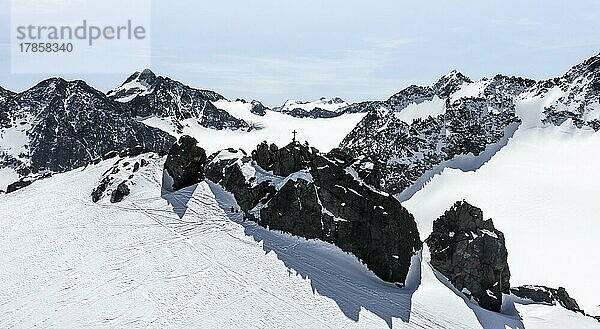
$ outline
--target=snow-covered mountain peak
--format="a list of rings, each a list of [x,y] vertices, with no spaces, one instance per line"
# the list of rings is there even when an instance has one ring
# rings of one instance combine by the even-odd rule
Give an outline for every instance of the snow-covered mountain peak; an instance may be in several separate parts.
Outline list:
[[[433,87],[434,89],[440,97],[446,97],[456,91],[459,87],[465,83],[472,83],[473,81],[468,77],[456,70],[452,70],[451,72],[443,76],[435,83]]]
[[[329,118],[341,115],[342,113],[349,104],[339,97],[328,98],[322,96],[319,100],[312,101],[288,100],[280,106],[275,107],[271,110],[293,116],[302,118],[306,117],[317,118]]]
[[[139,92],[143,92],[146,91],[156,84],[157,76],[150,69],[146,68],[140,72],[137,71],[130,75],[120,87],[114,90],[109,91],[108,95],[110,96],[115,93],[125,91],[131,90]]]
[[[545,105],[542,111],[541,121],[546,124],[550,124],[558,126],[565,124],[579,128],[592,129],[596,131],[600,130],[600,53],[574,66],[566,72],[563,76],[538,82],[535,86],[531,88],[528,96],[538,96],[547,98]]]
[[[130,75],[121,86],[108,92],[107,95],[117,101],[122,102],[127,102],[140,95],[146,94],[150,92],[157,82],[157,76],[151,70],[147,68],[140,72],[137,71]]]
[[[339,97],[335,97],[331,98],[322,97],[317,101],[314,102],[317,103],[331,105],[338,104],[345,105],[347,104],[344,100]]]
[[[152,95],[153,98],[159,95],[171,94],[176,95],[184,95],[187,97],[201,98],[204,100],[214,101],[224,99],[223,96],[213,91],[198,89],[167,77],[157,75],[151,70],[146,68],[140,72],[135,72],[127,78],[121,86],[107,92],[108,97],[118,102],[127,103],[135,99],[139,96],[145,96]]]

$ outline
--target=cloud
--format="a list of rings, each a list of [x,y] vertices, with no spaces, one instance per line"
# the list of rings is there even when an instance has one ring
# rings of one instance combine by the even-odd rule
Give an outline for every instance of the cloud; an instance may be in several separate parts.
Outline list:
[[[234,92],[274,95],[292,95],[302,89],[320,90],[327,89],[342,90],[363,97],[381,96],[391,92],[390,88],[398,87],[398,79],[388,78],[379,74],[389,63],[395,59],[396,50],[401,46],[417,43],[417,39],[397,39],[393,40],[371,40],[365,42],[367,46],[363,48],[320,52],[310,56],[276,57],[262,57],[227,54],[213,56],[209,62],[205,62],[163,59],[159,61],[171,71],[200,74],[205,80],[211,80],[211,86],[219,85]]]

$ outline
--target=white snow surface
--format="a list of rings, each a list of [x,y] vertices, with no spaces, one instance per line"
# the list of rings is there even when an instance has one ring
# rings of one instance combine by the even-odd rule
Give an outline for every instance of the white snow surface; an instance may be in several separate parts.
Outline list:
[[[420,118],[423,119],[427,118],[429,116],[435,117],[444,113],[445,113],[445,99],[441,99],[436,96],[431,100],[427,100],[420,103],[419,104],[415,103],[410,104],[399,112],[395,112],[394,115],[399,119],[406,123],[411,124],[413,120]]]
[[[150,117],[144,120],[145,124],[164,130],[177,137],[184,134],[195,137],[201,146],[206,149],[208,154],[230,147],[243,149],[249,153],[262,141],[275,142],[280,148],[291,142],[293,137],[292,131],[297,131],[296,139],[301,142],[307,141],[311,145],[323,152],[328,152],[333,148],[338,147],[343,138],[350,132],[363,117],[366,113],[346,114],[333,118],[314,119],[310,118],[298,118],[274,111],[267,111],[263,117],[250,112],[251,104],[238,101],[221,100],[214,103],[216,107],[225,110],[233,116],[244,120],[250,124],[261,128],[249,132],[242,130],[217,130],[201,127],[195,119],[188,119],[183,121],[184,128],[182,134],[178,134],[167,118]]]
[[[279,112],[286,112],[294,110],[295,108],[299,108],[308,111],[310,111],[316,108],[320,108],[324,110],[335,112],[348,105],[347,101],[335,102],[334,103],[333,99],[328,99],[324,97],[317,100],[311,101],[287,100],[283,105],[276,107],[272,110]]]
[[[28,157],[29,153],[28,147],[30,142],[27,132],[32,128],[32,122],[34,118],[30,114],[22,118],[14,119],[10,128],[0,128],[0,158],[5,156],[13,158],[25,163],[29,163],[30,161]],[[20,176],[12,167],[4,167],[0,169],[0,190],[6,190],[7,185],[19,180]]]
[[[450,96],[451,101],[454,101],[463,98],[477,97],[481,95],[486,87],[490,84],[490,80],[486,79],[482,79],[482,80],[470,83],[463,83],[459,89]]]
[[[0,197],[0,253],[2,260],[0,271],[0,327],[44,327],[75,328],[89,327],[220,328],[387,328],[505,328],[599,328],[597,321],[555,306],[516,304],[516,312],[508,302],[504,314],[488,312],[458,296],[439,279],[428,264],[428,250],[414,257],[406,288],[400,288],[380,280],[352,256],[327,243],[296,238],[290,235],[264,229],[224,210],[235,204],[230,194],[208,181],[173,193],[161,192],[162,158],[153,161],[137,173],[133,180],[132,193],[119,204],[90,202],[90,193],[102,175],[113,164],[111,160],[35,182],[29,187]]]
[[[478,170],[466,172],[458,169],[445,168],[441,174],[433,177],[426,185],[403,204],[416,218],[421,237],[426,238],[431,232],[433,219],[437,218],[455,202],[463,199],[482,209],[486,218],[492,218],[497,229],[504,233],[509,254],[508,259],[511,272],[511,285],[538,284],[553,287],[563,286],[584,310],[593,309],[599,302],[600,290],[595,273],[600,273],[600,259],[597,254],[600,228],[600,204],[597,199],[600,194],[600,172],[596,166],[600,161],[600,134],[587,130],[578,130],[567,124],[558,127],[541,125],[539,120],[543,104],[552,101],[552,91],[544,98],[523,97],[518,103],[516,110],[523,122],[511,140]]]
[[[512,296],[504,296],[503,314],[489,312],[458,294],[445,278],[430,268],[428,247],[414,261],[405,289],[380,281],[354,257],[329,244],[266,230],[226,210],[236,204],[231,195],[208,181],[177,192],[161,191],[162,163],[160,159],[141,169],[133,178],[132,194],[117,204],[91,202],[90,193],[114,160],[37,181],[27,188],[0,197],[0,327],[155,327],[160,328],[213,327],[413,328],[600,328],[600,322],[557,306],[529,304]],[[497,229],[505,234],[513,285],[534,284],[565,287],[587,313],[600,315],[600,290],[595,278],[600,271],[597,236],[600,231],[600,177],[599,164],[600,133],[575,129],[567,122],[558,128],[540,124],[541,110],[563,94],[555,88],[542,98],[524,94],[517,105],[517,113],[523,121],[512,138],[476,171],[447,168],[423,182],[403,205],[415,216],[422,240],[430,234],[433,222],[456,201],[464,199],[483,210],[485,218],[492,218]],[[206,129],[192,119],[185,121],[183,133],[196,137],[209,154],[227,147],[242,148],[248,153],[264,140],[283,146],[291,141],[293,129],[298,132],[297,138],[325,152],[336,146],[366,114],[346,114],[330,119],[296,118],[270,110],[263,117],[250,113],[250,103],[219,101],[214,105],[260,128],[250,132]],[[405,121],[439,110],[434,101],[413,106],[405,115]],[[151,118],[142,121],[179,137],[168,118]],[[277,184],[284,180],[254,166],[260,181],[269,178]],[[482,88],[471,84],[462,85],[463,96],[474,95]],[[11,138],[11,144],[3,143],[4,150],[18,151],[23,141]],[[12,175],[10,170],[2,170],[0,177]],[[311,179],[300,175],[288,179]],[[229,151],[219,156],[234,157]]]

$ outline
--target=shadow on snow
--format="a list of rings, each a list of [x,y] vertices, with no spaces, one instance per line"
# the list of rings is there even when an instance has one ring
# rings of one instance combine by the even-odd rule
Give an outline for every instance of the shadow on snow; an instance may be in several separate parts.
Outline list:
[[[187,211],[188,207],[188,203],[193,196],[194,192],[197,188],[197,184],[175,191],[173,191],[172,187],[173,181],[171,177],[163,170],[163,178],[161,188],[161,198],[165,199],[169,205],[171,205],[172,209],[178,216],[181,220]]]
[[[458,296],[462,298],[467,306],[473,311],[477,319],[483,328],[490,329],[503,329],[507,328],[514,329],[526,329],[512,299],[504,294],[501,313],[499,313],[487,310],[481,307],[473,300],[467,298],[464,294],[457,290],[447,278],[432,267],[430,267],[439,281],[454,292]]]
[[[228,214],[230,219],[243,226],[246,235],[250,236],[257,242],[262,241],[265,254],[273,251],[289,270],[290,275],[295,273],[305,279],[310,280],[312,291],[334,300],[345,316],[354,321],[358,321],[362,307],[383,319],[391,329],[393,318],[399,318],[405,322],[409,322],[412,304],[411,299],[421,280],[420,254],[413,257],[413,263],[404,288],[400,288],[393,284],[385,282],[378,278],[371,272],[354,256],[343,251],[331,244],[318,240],[308,240],[278,231],[270,231],[251,221],[244,221],[242,213],[231,213],[230,208],[236,204],[234,197],[214,183],[207,182],[222,209]]]

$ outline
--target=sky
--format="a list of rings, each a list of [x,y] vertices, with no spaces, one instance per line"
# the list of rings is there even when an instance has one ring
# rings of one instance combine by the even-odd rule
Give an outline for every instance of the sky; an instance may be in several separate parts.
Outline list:
[[[348,101],[383,99],[411,84],[429,84],[455,68],[475,80],[500,73],[542,79],[561,75],[572,66],[600,52],[600,0],[543,1],[510,0],[496,1],[399,1],[309,0],[295,1],[265,0],[243,1],[187,1],[151,1],[151,48],[147,65],[134,63],[121,74],[70,73],[60,75],[67,79],[83,79],[96,88],[106,91],[121,84],[129,74],[149,66],[155,73],[173,78],[195,87],[214,90],[229,98],[259,99],[269,106],[279,105],[288,99],[310,100],[338,96]],[[10,0],[0,0],[0,87],[21,92],[54,73],[12,74],[10,63]],[[114,54],[113,62],[118,62],[121,54]],[[106,13],[116,10],[113,6],[107,6]]]

